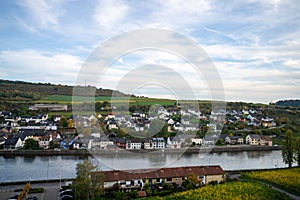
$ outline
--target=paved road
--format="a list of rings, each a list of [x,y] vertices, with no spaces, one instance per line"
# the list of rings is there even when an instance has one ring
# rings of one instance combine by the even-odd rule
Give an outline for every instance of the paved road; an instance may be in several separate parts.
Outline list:
[[[59,188],[57,187],[53,187],[51,188],[46,188],[44,194],[43,199],[41,200],[54,200],[59,199],[58,192],[59,194]]]

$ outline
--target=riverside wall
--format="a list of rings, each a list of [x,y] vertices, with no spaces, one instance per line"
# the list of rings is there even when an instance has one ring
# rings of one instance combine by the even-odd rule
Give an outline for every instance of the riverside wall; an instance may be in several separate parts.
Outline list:
[[[103,150],[63,150],[59,151],[51,150],[0,150],[0,156],[39,156],[59,156],[63,155],[80,156],[103,155],[108,154],[143,153],[209,153],[207,152],[214,153],[230,152],[253,151],[266,151],[281,150],[283,146],[261,146],[239,145],[233,145],[231,146],[225,146],[203,147],[193,147],[185,149],[173,149],[169,148],[154,150],[127,150],[121,149],[107,150],[109,149]]]

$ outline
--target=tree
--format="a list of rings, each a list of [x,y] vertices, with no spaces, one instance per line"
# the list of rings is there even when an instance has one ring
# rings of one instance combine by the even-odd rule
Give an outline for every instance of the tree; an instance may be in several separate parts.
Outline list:
[[[288,166],[290,169],[292,166],[293,161],[293,157],[294,147],[292,134],[293,134],[291,130],[288,130],[285,135],[285,138],[283,142],[282,156],[284,163],[289,165]]]
[[[29,139],[26,139],[24,145],[24,149],[28,149],[35,150],[39,148],[38,142],[31,138],[27,138]]]
[[[60,120],[59,121],[59,127],[64,127],[64,128],[68,127],[68,122],[67,118],[63,116],[63,118],[62,116]]]
[[[92,173],[97,167],[92,164],[89,160],[85,160],[84,162],[80,163],[77,164],[76,168],[76,172],[77,176],[74,182],[73,187],[77,199],[85,200],[94,199],[103,193],[103,184],[104,178],[103,174],[99,172],[95,173]]]
[[[294,149],[295,153],[294,151],[295,157],[294,155],[295,161],[296,161],[298,166],[300,167],[300,137],[297,137],[295,141]]]
[[[60,146],[60,144],[56,142],[55,143],[52,139],[49,143],[49,149],[59,148]]]

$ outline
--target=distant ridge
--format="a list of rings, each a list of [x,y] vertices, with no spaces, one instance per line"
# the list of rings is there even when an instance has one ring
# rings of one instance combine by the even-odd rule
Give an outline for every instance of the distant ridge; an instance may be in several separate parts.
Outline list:
[[[71,97],[73,90],[73,86],[63,85],[59,84],[43,83],[34,83],[22,81],[16,81],[6,80],[0,79],[0,100],[38,100],[43,98],[49,95],[70,95]],[[114,91],[115,96],[116,95],[125,96],[129,96],[117,91],[115,91],[108,89],[97,88],[90,86],[86,86],[91,89],[96,89],[96,90],[95,96],[111,96]]]
[[[300,100],[281,100],[276,102],[276,106],[280,106],[293,107],[300,107]]]

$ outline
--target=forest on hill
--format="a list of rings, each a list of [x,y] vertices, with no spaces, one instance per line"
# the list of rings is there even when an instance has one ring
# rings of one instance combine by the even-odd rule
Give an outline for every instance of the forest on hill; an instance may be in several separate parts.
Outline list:
[[[73,86],[63,85],[59,84],[43,83],[35,83],[20,81],[13,81],[0,79],[0,100],[11,101],[26,101],[39,100],[46,97],[50,95],[68,95],[72,96]],[[86,86],[91,89],[96,89],[95,96],[111,96],[113,92],[116,94],[124,95],[122,92],[115,91],[108,89],[97,88],[90,86]]]
[[[300,107],[300,100],[281,100],[276,102],[276,106],[280,106],[291,107]]]

